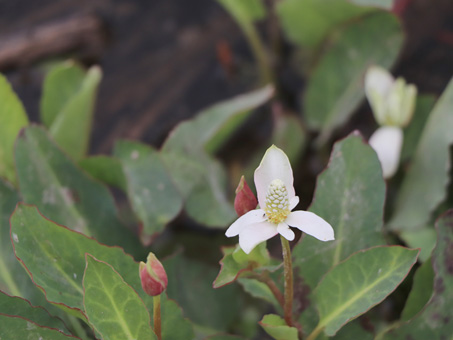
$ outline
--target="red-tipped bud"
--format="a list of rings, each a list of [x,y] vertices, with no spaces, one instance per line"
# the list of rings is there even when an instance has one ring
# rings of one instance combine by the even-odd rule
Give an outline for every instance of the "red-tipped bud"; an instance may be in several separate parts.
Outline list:
[[[147,263],[141,262],[140,261],[139,270],[142,288],[148,295],[152,296],[156,296],[161,294],[166,288],[168,284],[168,280],[167,275],[164,268],[161,263],[154,254],[150,252],[147,258]]]
[[[257,199],[246,182],[243,175],[240,180],[239,184],[236,190],[236,195],[234,205],[235,210],[239,217],[243,215],[252,210],[256,209],[258,203]]]

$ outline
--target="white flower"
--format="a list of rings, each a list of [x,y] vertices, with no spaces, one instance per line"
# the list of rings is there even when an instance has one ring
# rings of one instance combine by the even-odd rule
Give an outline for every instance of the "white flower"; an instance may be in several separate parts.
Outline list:
[[[299,199],[295,194],[293,183],[293,175],[290,163],[285,153],[275,146],[271,146],[267,151],[255,172],[254,177],[260,209],[250,211],[236,220],[226,231],[226,237],[233,237],[239,235],[239,245],[246,254],[250,253],[256,245],[271,238],[279,233],[288,240],[294,240],[295,234],[289,227],[295,227],[306,233],[323,241],[334,240],[334,232],[330,224],[315,214],[307,211],[291,211],[298,204]]]
[[[392,126],[403,127],[407,125],[410,121],[414,112],[417,90],[415,86],[411,84],[406,84],[405,80],[401,78],[395,80],[391,74],[383,68],[378,66],[371,66],[368,70],[365,76],[365,92],[376,120],[380,126]]]
[[[382,168],[384,178],[387,179],[391,177],[396,173],[399,163],[401,150],[403,142],[403,132],[401,128],[393,126],[384,126],[377,129],[369,139],[369,144],[376,152]]]

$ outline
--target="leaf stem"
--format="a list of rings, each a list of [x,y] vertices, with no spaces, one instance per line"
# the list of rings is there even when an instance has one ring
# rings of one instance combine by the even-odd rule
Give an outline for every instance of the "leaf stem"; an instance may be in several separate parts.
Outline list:
[[[321,327],[318,325],[311,333],[307,338],[306,340],[315,340],[320,333],[323,329],[323,327]]]
[[[285,302],[284,297],[280,290],[277,286],[276,284],[268,274],[268,272],[264,272],[260,274],[253,272],[249,274],[249,276],[254,279],[263,283],[267,285],[278,302],[280,306],[284,309]]]
[[[153,297],[153,313],[154,327],[154,331],[156,335],[158,340],[162,340],[161,329],[161,302],[160,295],[158,295]]]
[[[241,25],[246,38],[247,39],[255,59],[256,59],[258,65],[262,83],[264,84],[273,83],[274,79],[273,73],[270,61],[265,47],[255,26],[251,23],[244,23]]]
[[[293,301],[293,277],[292,264],[291,251],[289,243],[287,239],[280,235],[281,240],[283,257],[284,265],[284,297],[285,301],[284,308],[284,317],[286,322],[288,326],[293,327],[292,313]]]

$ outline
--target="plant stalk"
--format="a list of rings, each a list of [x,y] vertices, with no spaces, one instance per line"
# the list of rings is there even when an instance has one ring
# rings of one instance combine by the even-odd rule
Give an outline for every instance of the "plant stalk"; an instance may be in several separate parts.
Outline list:
[[[293,327],[292,313],[293,305],[293,275],[292,264],[291,251],[289,243],[287,239],[280,235],[281,240],[283,256],[284,266],[284,297],[285,301],[284,308],[284,318],[288,326]]]
[[[156,335],[158,340],[162,340],[161,329],[161,302],[160,295],[158,295],[153,297],[153,313],[154,327],[154,331]]]

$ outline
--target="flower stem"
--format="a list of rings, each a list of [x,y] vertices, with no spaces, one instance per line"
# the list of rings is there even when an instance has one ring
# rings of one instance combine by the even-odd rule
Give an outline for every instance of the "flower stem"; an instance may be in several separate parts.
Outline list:
[[[293,327],[292,313],[293,301],[293,277],[292,264],[291,251],[289,243],[287,239],[280,235],[281,240],[283,256],[284,266],[284,297],[285,301],[284,308],[284,316],[287,326]]]
[[[154,331],[156,335],[158,340],[162,340],[161,329],[161,302],[160,295],[158,295],[153,297],[153,311],[154,327]]]
[[[280,306],[284,309],[285,300],[283,295],[279,289],[274,281],[269,276],[267,272],[262,272],[264,273],[259,274],[252,272],[251,274],[250,272],[250,277],[255,279],[267,285],[278,302]]]

